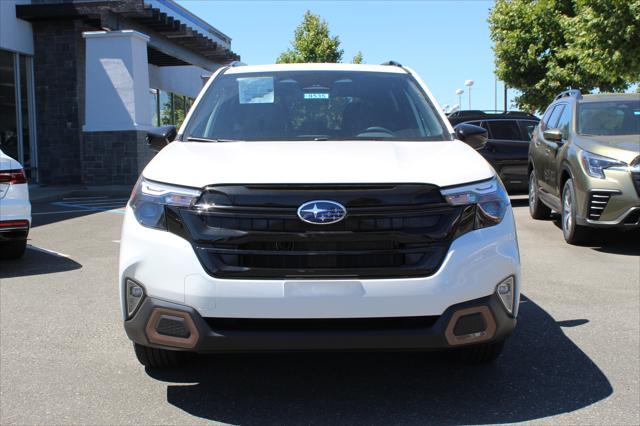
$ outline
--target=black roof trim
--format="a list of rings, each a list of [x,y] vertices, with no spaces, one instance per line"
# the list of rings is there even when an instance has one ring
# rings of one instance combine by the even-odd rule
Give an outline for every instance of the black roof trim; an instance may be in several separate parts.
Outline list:
[[[448,115],[448,117],[453,118],[466,118],[470,117],[485,118],[495,118],[498,116],[502,117],[517,118],[526,118],[539,119],[535,115],[522,111],[497,111],[489,110],[491,111],[477,110],[464,110],[454,112]]]

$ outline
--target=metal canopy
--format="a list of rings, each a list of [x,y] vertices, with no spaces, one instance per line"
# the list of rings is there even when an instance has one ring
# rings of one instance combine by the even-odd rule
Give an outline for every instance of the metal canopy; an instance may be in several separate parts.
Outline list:
[[[46,3],[26,4],[16,5],[16,16],[21,19],[31,21],[74,19],[82,19],[98,29],[117,30],[127,29],[129,22],[134,23],[136,27],[149,30],[176,45],[196,53],[209,61],[218,63],[239,60],[240,56],[230,50],[230,38],[180,7],[171,0],[76,0],[69,2],[69,0],[50,0]],[[152,46],[149,50],[150,62],[156,65],[185,65],[184,58],[172,58],[171,52],[162,52],[162,46]]]

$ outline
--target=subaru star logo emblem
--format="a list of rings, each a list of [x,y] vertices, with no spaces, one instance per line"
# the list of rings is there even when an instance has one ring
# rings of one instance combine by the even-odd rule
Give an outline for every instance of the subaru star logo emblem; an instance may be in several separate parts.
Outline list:
[[[298,215],[302,221],[313,224],[326,225],[336,223],[342,220],[346,217],[347,212],[345,207],[337,202],[326,200],[314,200],[302,204],[298,209]]]

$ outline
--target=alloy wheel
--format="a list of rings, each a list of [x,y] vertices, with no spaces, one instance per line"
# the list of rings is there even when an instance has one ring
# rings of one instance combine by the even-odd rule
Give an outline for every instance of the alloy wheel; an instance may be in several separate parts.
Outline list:
[[[573,225],[572,213],[573,207],[572,191],[568,184],[565,188],[563,200],[562,225],[564,234],[568,235],[571,233]]]
[[[529,194],[528,192],[529,200],[529,206],[530,212],[533,216],[535,210],[537,201],[537,187],[536,182],[535,175],[533,172],[530,174],[529,183]]]

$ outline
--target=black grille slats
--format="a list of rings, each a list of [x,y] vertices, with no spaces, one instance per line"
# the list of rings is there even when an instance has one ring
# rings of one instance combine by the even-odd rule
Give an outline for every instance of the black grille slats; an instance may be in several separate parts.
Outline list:
[[[452,207],[446,204],[435,186],[416,184],[399,184],[395,185],[338,185],[333,189],[326,186],[300,185],[264,186],[223,185],[209,188],[193,209],[179,209],[175,211],[202,264],[211,275],[223,278],[371,278],[428,276],[435,272],[445,257],[451,241],[461,229],[473,225],[474,207]],[[309,224],[299,219],[297,212],[298,206],[308,201],[323,199],[335,200],[347,208],[347,216],[343,221],[328,225]]]

